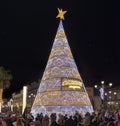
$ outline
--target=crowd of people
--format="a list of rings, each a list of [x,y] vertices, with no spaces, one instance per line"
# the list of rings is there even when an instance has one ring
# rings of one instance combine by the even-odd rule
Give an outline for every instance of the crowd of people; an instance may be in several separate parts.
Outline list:
[[[83,116],[82,114],[76,111],[74,115],[70,115],[68,116],[67,114],[63,115],[64,114],[59,114],[53,113],[48,116],[47,114],[45,115],[41,114],[43,113],[38,113],[36,117],[32,117],[34,116],[30,113],[30,114],[21,115],[17,113],[12,114],[14,113],[1,114],[0,119],[0,126],[120,126],[120,111],[116,110],[117,111],[103,110],[98,110],[100,111],[96,111],[91,114],[88,112]]]

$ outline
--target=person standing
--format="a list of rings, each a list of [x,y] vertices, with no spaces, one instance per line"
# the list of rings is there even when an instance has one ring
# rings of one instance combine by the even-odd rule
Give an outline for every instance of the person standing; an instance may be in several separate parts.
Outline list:
[[[91,122],[91,117],[89,112],[88,111],[85,115],[84,122],[84,126],[90,126]]]
[[[47,114],[43,117],[42,122],[42,126],[49,126],[49,118]]]

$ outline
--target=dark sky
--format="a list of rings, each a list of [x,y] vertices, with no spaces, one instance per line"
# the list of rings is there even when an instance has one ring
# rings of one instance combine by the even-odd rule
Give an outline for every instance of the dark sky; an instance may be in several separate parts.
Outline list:
[[[0,65],[11,71],[13,78],[12,83],[10,89],[5,93],[7,94],[12,92],[22,87],[25,83],[35,81],[41,77],[46,65],[50,51],[52,46],[59,22],[56,18],[57,12],[58,7],[68,11],[63,22],[64,27],[71,49],[80,73],[84,82],[86,86],[93,85],[100,82],[101,80],[105,80],[107,85],[110,81],[115,85],[120,84],[120,24],[119,3],[115,2],[110,2],[91,0],[35,0],[37,1],[31,0],[22,0],[18,1],[2,1],[1,7],[0,22]]]

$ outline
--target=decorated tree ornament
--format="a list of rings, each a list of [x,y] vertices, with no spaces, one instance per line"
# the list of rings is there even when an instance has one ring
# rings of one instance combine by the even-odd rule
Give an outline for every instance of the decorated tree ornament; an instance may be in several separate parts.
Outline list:
[[[65,113],[72,114],[76,111],[78,111],[85,114],[87,112],[93,112],[93,108],[92,106],[89,98],[82,80],[78,70],[68,43],[68,41],[63,27],[62,20],[60,20],[59,26],[56,34],[55,38],[50,55],[42,78],[34,102],[32,107],[31,112],[35,117],[37,113],[41,113],[41,112],[45,114],[48,113]],[[58,9],[59,13],[57,17],[61,18],[60,19],[64,19],[64,15],[67,11],[62,11],[62,9]]]
[[[64,20],[64,14],[68,11],[63,11],[63,10],[58,8],[58,12],[59,12],[57,16],[55,17],[57,18],[61,18],[59,19]]]

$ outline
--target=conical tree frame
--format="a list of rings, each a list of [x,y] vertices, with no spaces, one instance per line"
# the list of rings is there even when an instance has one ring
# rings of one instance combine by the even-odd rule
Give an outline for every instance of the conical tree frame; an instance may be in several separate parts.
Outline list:
[[[61,113],[74,113],[76,110],[81,112],[84,113],[88,112],[92,112],[93,110],[91,103],[85,88],[83,82],[79,73],[75,62],[70,49],[67,38],[65,34],[64,29],[62,23],[62,21],[60,21],[59,25],[55,38],[51,52],[42,78],[41,81],[40,85],[37,92],[36,97],[33,104],[31,111],[32,114],[35,115],[38,113],[54,113],[52,112]]]

